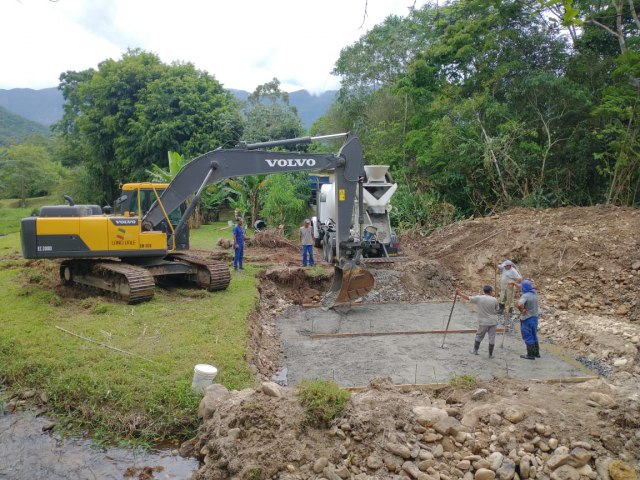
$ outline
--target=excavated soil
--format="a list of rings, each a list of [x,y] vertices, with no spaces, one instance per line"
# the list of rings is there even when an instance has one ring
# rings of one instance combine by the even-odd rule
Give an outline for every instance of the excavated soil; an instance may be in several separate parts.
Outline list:
[[[282,388],[271,380],[285,362],[275,320],[292,305],[316,304],[330,283],[331,268],[325,265],[329,274],[312,277],[299,266],[299,248],[289,245],[247,248],[247,261],[271,263],[260,279],[260,306],[250,320],[250,360],[257,369],[257,388],[232,393],[216,385],[202,402],[200,413],[205,420],[198,436],[184,445],[182,451],[203,461],[194,479],[341,479],[414,478],[424,480],[552,479],[557,480],[636,479],[640,455],[640,389],[639,385],[640,287],[639,210],[601,206],[545,210],[519,209],[491,217],[464,220],[438,230],[428,237],[402,237],[402,252],[409,260],[392,264],[371,264],[377,284],[363,302],[400,302],[451,301],[455,288],[471,293],[480,291],[482,285],[497,283],[495,264],[509,257],[524,276],[532,279],[539,294],[541,307],[540,335],[546,347],[559,346],[601,378],[582,383],[554,383],[498,377],[466,388],[462,385],[399,389],[387,378],[372,379],[368,388],[353,393],[345,412],[324,429],[305,426],[304,413],[293,388]]]

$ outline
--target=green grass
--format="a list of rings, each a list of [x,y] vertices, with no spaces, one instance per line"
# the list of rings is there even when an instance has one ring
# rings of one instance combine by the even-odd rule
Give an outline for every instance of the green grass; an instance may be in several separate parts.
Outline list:
[[[63,203],[62,199],[58,200],[51,196],[45,196],[43,197],[38,197],[30,198],[26,199],[26,207],[30,210],[34,208],[38,208],[44,205],[49,205],[59,203]],[[0,199],[0,209],[6,208],[11,209],[20,208],[20,200],[16,199]]]
[[[477,380],[474,376],[467,374],[463,374],[452,377],[449,382],[450,386],[454,388],[464,389],[468,389],[475,388],[477,384]]]
[[[190,230],[190,247],[196,249],[218,249],[217,243],[220,238],[229,239],[233,239],[232,230],[233,226],[229,227],[227,222],[215,222],[214,224],[202,225],[199,228]]]
[[[19,206],[19,200],[11,199],[4,199],[0,200],[0,235],[4,235],[20,231],[20,220],[31,215],[33,211],[38,209],[44,205],[55,203],[51,197],[39,197],[37,198],[27,199],[27,206],[23,208]]]
[[[248,265],[242,274],[233,276],[229,287],[226,291],[210,293],[194,289],[157,289],[151,302],[131,306],[85,290],[75,298],[63,296],[57,278],[57,261],[28,262],[19,257],[19,233],[0,237],[0,382],[7,386],[7,395],[30,389],[47,394],[49,407],[75,427],[93,432],[102,439],[127,439],[142,442],[149,442],[170,438],[187,438],[197,426],[197,407],[200,400],[190,389],[195,364],[208,363],[218,367],[217,381],[231,389],[240,389],[253,384],[253,377],[245,360],[246,319],[256,305],[258,267]],[[211,248],[212,225],[195,231],[194,240],[203,247]],[[126,355],[64,332],[56,327],[134,354]]]
[[[305,408],[305,418],[303,426],[310,425],[316,427],[326,427],[331,420],[342,414],[350,397],[350,391],[340,388],[337,384],[329,380],[315,380],[303,379],[298,387],[298,397],[302,406]]]
[[[20,234],[16,232],[5,235],[0,235],[0,256],[14,255],[20,253]]]
[[[0,234],[4,235],[19,232],[20,230],[20,222],[22,218],[30,216],[33,209],[31,208],[0,208]]]
[[[305,270],[305,272],[306,276],[310,278],[312,280],[320,279],[324,279],[327,277],[328,273],[326,269],[323,266],[317,265],[314,266],[309,268]]]

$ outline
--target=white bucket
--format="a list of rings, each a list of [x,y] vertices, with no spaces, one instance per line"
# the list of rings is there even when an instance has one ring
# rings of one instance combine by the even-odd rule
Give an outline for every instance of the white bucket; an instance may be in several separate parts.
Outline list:
[[[212,384],[216,376],[218,371],[214,366],[206,364],[197,364],[194,368],[194,374],[192,384],[192,390],[198,393],[203,394],[208,386]]]

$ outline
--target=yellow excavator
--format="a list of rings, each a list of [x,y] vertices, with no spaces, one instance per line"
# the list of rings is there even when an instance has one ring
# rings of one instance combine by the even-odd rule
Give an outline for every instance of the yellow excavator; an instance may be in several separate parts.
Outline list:
[[[65,285],[82,284],[112,293],[131,304],[148,300],[153,297],[155,282],[169,278],[212,291],[226,289],[231,280],[227,263],[202,258],[189,252],[189,237],[188,220],[205,187],[222,179],[253,175],[305,171],[333,171],[336,179],[335,197],[336,209],[336,246],[334,283],[322,303],[329,307],[348,304],[363,296],[374,287],[373,275],[363,268],[360,260],[363,244],[350,238],[352,215],[357,189],[362,187],[364,172],[362,149],[359,140],[352,132],[314,137],[307,137],[241,145],[237,148],[214,150],[192,160],[183,167],[169,184],[133,183],[123,185],[120,197],[115,201],[113,213],[96,205],[75,205],[71,198],[65,196],[68,205],[42,206],[39,216],[24,218],[21,223],[22,257],[29,259],[63,259],[60,265],[60,279]],[[337,154],[271,151],[268,148],[302,144],[345,137],[345,142]]]

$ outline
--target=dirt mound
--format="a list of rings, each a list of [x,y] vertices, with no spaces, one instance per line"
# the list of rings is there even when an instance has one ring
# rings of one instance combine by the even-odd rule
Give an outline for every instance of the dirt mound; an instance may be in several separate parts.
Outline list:
[[[276,229],[267,229],[269,230],[257,231],[252,240],[250,246],[264,247],[268,248],[279,247],[286,247],[297,250],[298,248],[295,243],[285,237],[281,231]]]
[[[628,364],[636,355],[638,342],[640,311],[640,212],[636,209],[605,206],[538,210],[518,209],[490,217],[464,220],[440,229],[427,238],[403,238],[405,247],[414,255],[437,261],[470,292],[479,292],[483,284],[498,284],[495,266],[504,259],[512,259],[523,275],[532,279],[540,297],[542,310],[541,332],[549,339],[572,347],[585,354],[620,363],[625,358]]]
[[[320,301],[331,281],[333,277],[333,269],[316,269],[310,270],[300,267],[290,267],[276,266],[268,269],[259,275],[262,281],[266,280],[269,282],[261,282],[261,293],[268,297],[273,296],[284,297],[288,303],[298,305],[316,303]]]
[[[252,478],[307,479],[379,479],[386,478],[447,479],[486,476],[501,478],[581,478],[598,478],[596,473],[622,453],[625,459],[636,458],[640,450],[640,441],[628,427],[640,419],[637,403],[617,395],[609,385],[599,380],[568,389],[561,385],[513,381],[507,386],[501,381],[488,382],[475,388],[462,390],[449,387],[400,393],[382,379],[375,379],[366,390],[353,394],[344,413],[326,429],[316,429],[305,424],[305,413],[292,389],[279,388],[276,384],[263,384],[259,389],[220,393],[217,388],[204,412],[207,420],[198,439],[185,446],[204,463],[193,479]],[[549,404],[550,393],[555,401]]]
[[[399,262],[391,264],[392,268],[374,264],[367,265],[374,275],[375,283],[373,290],[365,297],[364,301],[372,302],[379,301],[402,301],[411,303],[434,300],[445,300],[451,298],[455,289],[455,278],[436,261],[422,258],[418,258],[408,262]]]
[[[407,243],[416,254],[429,258],[437,259],[467,285],[477,291],[485,283],[493,284],[496,280],[495,265],[506,258],[513,260],[523,275],[533,279],[538,290],[552,306],[562,309],[573,308],[589,312],[594,310],[636,321],[640,312],[637,299],[640,288],[640,256],[638,234],[640,230],[640,211],[632,208],[602,207],[537,210],[517,209],[499,216],[461,221],[441,229],[425,239],[408,239]]]

